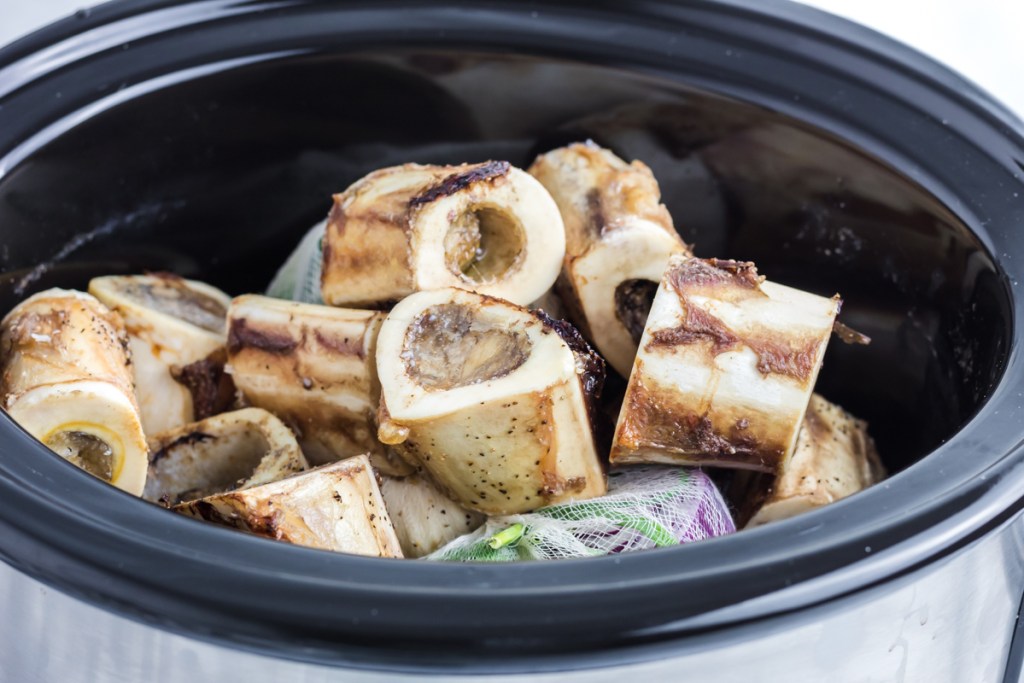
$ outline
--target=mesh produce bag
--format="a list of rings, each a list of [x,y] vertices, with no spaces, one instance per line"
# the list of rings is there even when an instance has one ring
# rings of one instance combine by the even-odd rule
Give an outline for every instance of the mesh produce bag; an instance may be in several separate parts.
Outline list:
[[[712,481],[699,469],[650,466],[632,466],[609,473],[609,494],[600,498],[548,506],[527,514],[493,517],[477,531],[460,537],[428,556],[429,560],[504,562],[508,561],[586,557],[675,545],[734,532],[735,528],[726,504]]]
[[[325,233],[326,221],[322,221],[309,230],[283,265],[279,269],[266,291],[267,296],[306,303],[323,304],[320,286],[322,263],[322,243]]]

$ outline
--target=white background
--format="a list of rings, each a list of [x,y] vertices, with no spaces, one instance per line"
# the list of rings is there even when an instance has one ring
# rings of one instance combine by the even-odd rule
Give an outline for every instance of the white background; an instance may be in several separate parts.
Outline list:
[[[896,38],[945,63],[975,82],[1012,108],[1020,118],[1024,118],[1024,50],[1020,35],[1024,28],[1024,0],[805,0],[805,3],[857,21]],[[83,0],[0,0],[0,44],[4,44],[52,20],[94,3]]]

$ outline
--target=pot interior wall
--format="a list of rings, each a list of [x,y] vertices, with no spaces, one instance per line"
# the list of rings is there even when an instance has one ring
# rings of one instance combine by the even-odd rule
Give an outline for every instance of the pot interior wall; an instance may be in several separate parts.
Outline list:
[[[374,168],[405,162],[447,163],[502,158],[525,167],[537,153],[561,143],[589,138],[652,166],[678,229],[699,255],[753,260],[770,279],[846,299],[841,319],[874,339],[868,348],[832,343],[819,385],[821,392],[869,421],[887,465],[897,471],[929,452],[971,418],[998,377],[1009,340],[1009,306],[992,260],[959,219],[905,176],[821,131],[755,106],[716,97],[675,83],[597,66],[486,54],[394,53],[304,56],[252,64],[161,88],[98,112],[37,149],[0,180],[1,308],[5,311],[25,295],[53,285],[83,288],[91,275],[163,269],[210,281],[233,294],[260,290],[309,226],[324,216],[332,194]]]

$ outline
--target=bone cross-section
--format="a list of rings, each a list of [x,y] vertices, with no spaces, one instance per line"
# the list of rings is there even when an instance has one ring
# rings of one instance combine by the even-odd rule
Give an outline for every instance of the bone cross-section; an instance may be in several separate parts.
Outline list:
[[[129,335],[137,397],[146,434],[153,434],[175,428],[199,418],[190,390],[175,380],[173,374],[176,369],[201,361],[214,352],[222,348],[225,342],[225,318],[230,298],[221,291],[204,283],[167,274],[98,277],[89,282],[89,292],[122,316]]]
[[[372,466],[364,455],[352,458],[259,486],[221,493],[177,505],[173,509],[185,515],[277,540],[319,549],[372,556],[402,558],[402,552],[383,500]]]
[[[819,395],[813,394],[800,430],[793,455],[776,476],[757,473],[744,473],[735,479],[731,488],[744,503],[740,506],[738,521],[748,528],[791,517],[834,502],[858,492],[884,479],[886,474],[865,421],[859,419]]]
[[[838,297],[827,298],[762,280],[751,263],[673,256],[661,281],[640,345],[616,428],[611,457],[613,463],[654,462],[696,465],[711,465],[777,472],[791,455],[840,305]]]
[[[28,298],[12,310],[1,322],[0,346],[4,351],[0,365],[0,392],[3,408],[20,426],[64,458],[92,474],[132,494],[141,494],[146,480],[147,446],[133,389],[128,337],[121,318],[92,296],[78,291],[51,289]]]
[[[654,293],[670,256],[678,253],[689,254],[689,250],[677,233],[667,209],[660,202],[660,190],[651,170],[640,161],[627,162],[589,141],[561,147],[538,157],[528,171],[548,189],[558,206],[566,230],[566,259],[558,286],[572,320],[593,342],[602,355],[619,374],[628,377]]]
[[[444,492],[464,507],[488,514],[507,514],[531,510],[556,501],[590,498],[605,493],[605,479],[594,445],[588,402],[603,380],[603,365],[572,327],[507,302],[458,289],[451,288],[418,293],[405,299],[388,314],[378,338],[377,358],[382,390],[379,436],[410,462],[425,469]]]
[[[308,465],[292,432],[275,416],[261,408],[248,408],[221,414],[149,437],[150,459],[149,472],[143,497],[150,501],[174,504],[229,490],[241,489],[272,482],[307,469]]]
[[[322,299],[331,306],[384,307],[416,291],[457,286],[525,305],[545,294],[558,276],[565,250],[565,237],[559,210],[543,186],[527,173],[501,161],[453,166],[426,166],[414,164],[381,169],[357,181],[344,192],[335,196],[323,241]]]
[[[376,414],[379,392],[374,352],[377,334],[384,315],[378,312],[292,302],[255,295],[243,295],[233,300],[229,311],[228,366],[236,385],[250,404],[270,411],[286,422],[297,434],[304,453],[312,464],[323,464],[365,453],[382,472],[394,475],[409,474],[412,468],[389,452],[376,438]]]

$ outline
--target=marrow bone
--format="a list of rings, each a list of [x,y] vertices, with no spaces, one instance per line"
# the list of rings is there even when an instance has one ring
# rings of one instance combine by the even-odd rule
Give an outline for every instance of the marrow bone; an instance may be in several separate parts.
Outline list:
[[[137,495],[143,491],[146,476],[147,446],[132,384],[132,371],[128,338],[121,317],[87,293],[52,288],[28,298],[12,310],[0,324],[0,345],[5,351],[0,362],[0,393],[3,408],[20,426],[65,459],[121,489]]]
[[[402,551],[384,504],[372,466],[366,456],[357,456],[343,461],[318,468],[278,481],[242,490],[231,491],[180,504],[173,509],[184,515],[230,527],[256,535],[318,549],[380,557],[402,558]]]
[[[539,156],[529,170],[551,194],[559,208],[566,231],[566,256],[559,287],[574,323],[588,336],[613,368],[622,376],[628,376],[656,287],[671,255],[691,253],[675,230],[669,211],[660,202],[660,189],[650,169],[638,160],[629,164],[609,151],[590,142],[569,145]]]
[[[630,379],[618,421],[611,454],[612,463],[654,462],[695,465],[711,465],[776,472],[784,467],[793,450],[840,303],[838,297],[826,298],[762,280],[751,263],[690,258],[673,255],[656,295]]]
[[[542,296],[556,280],[565,250],[565,237],[557,207],[541,184],[523,171],[502,161],[454,166],[426,166],[411,164],[378,170],[353,184],[343,193],[335,196],[323,243],[322,292],[323,301],[334,306],[381,307],[417,291],[456,286],[499,297],[524,305]]]
[[[556,501],[597,497],[605,492],[605,479],[595,448],[589,409],[603,379],[603,364],[568,324],[560,323],[510,303],[458,289],[443,289],[411,295],[394,308],[382,325],[376,349],[382,389],[379,435],[411,463],[425,469],[444,493],[467,508],[488,514],[507,514],[530,510]]]
[[[175,428],[204,416],[197,413],[192,393],[174,378],[175,370],[202,360],[223,347],[225,340],[225,317],[230,297],[210,285],[168,274],[97,277],[90,281],[89,292],[123,317],[128,332],[134,367],[135,386],[146,433],[153,434]]]

